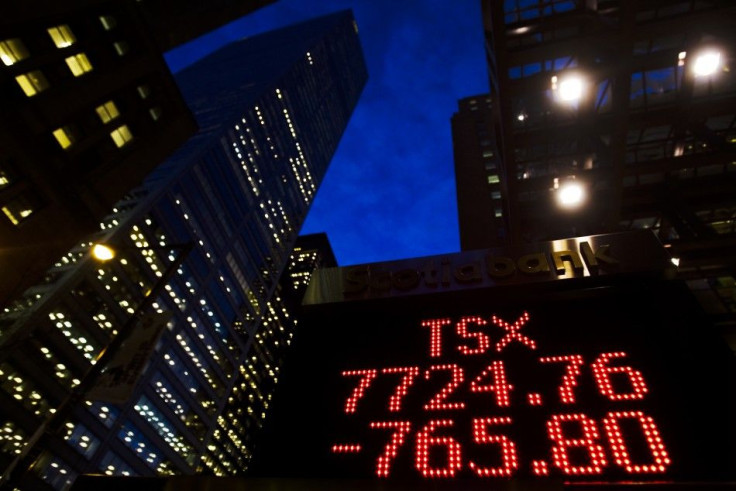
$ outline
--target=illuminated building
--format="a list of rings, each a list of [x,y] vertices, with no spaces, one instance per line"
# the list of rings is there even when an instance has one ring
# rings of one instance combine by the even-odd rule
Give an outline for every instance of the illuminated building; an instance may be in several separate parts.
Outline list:
[[[283,370],[269,420],[252,463],[252,478],[285,483],[283,489],[356,489],[398,491],[408,489],[597,489],[602,486],[625,490],[733,488],[736,429],[733,424],[736,367],[731,349],[709,325],[703,311],[684,282],[671,279],[667,272],[673,268],[666,250],[651,231],[639,230],[542,242],[519,249],[485,248],[450,254],[317,270],[304,298],[300,326]]]
[[[32,285],[55,260],[86,235],[96,230],[100,220],[127,191],[140,184],[145,176],[197,130],[194,119],[183,100],[161,53],[274,0],[198,2],[130,2],[121,0],[60,2],[45,0],[8,4],[0,21],[0,83],[3,95],[3,109],[0,119],[0,242],[0,269],[4,274],[0,286],[0,308]]]
[[[278,286],[295,245],[299,230],[368,76],[352,14],[344,11],[230,44],[182,71],[176,80],[201,130],[145,179],[144,185],[131,191],[101,223],[101,230],[70,251],[49,270],[44,281],[32,287],[0,318],[1,348],[0,432],[3,469],[11,462],[48,412],[59,404],[115,333],[129,319],[147,290],[156,289],[154,309],[172,313],[141,380],[125,403],[92,402],[77,406],[63,436],[42,439],[44,452],[29,479],[39,476],[59,489],[83,472],[143,476],[202,473],[228,476],[242,472],[250,454],[248,424],[260,424],[267,410],[269,385],[274,383],[277,372],[267,365],[277,347],[289,342],[289,332],[274,338],[269,333],[289,329],[292,315]],[[88,253],[92,242],[110,243],[121,250],[113,260],[98,265]],[[238,407],[253,415],[249,420],[222,416],[237,396],[254,404]],[[186,242],[195,244],[180,267],[169,268]],[[173,271],[173,278],[159,291],[157,279]]]
[[[245,362],[244,381],[248,386],[234,387],[219,419],[223,421],[213,433],[211,442],[228,457],[213,460],[212,466],[235,461],[237,468],[245,470],[252,455],[250,450],[258,447],[258,439],[271,403],[285,358],[289,356],[289,348],[299,320],[302,298],[312,275],[317,268],[337,266],[327,235],[322,233],[299,236],[288,261],[288,265],[281,275],[277,288],[269,303],[269,309],[262,317],[261,325],[254,337],[254,347]],[[249,450],[244,452],[233,446],[236,441]],[[231,421],[240,431],[240,435],[226,423]]]
[[[541,2],[482,0],[491,93],[462,99],[453,120],[461,245],[466,250],[502,245],[516,246],[561,238],[634,229],[652,229],[679,263],[678,272],[713,315],[725,335],[733,336],[736,296],[733,267],[736,262],[736,165],[733,157],[736,146],[736,77],[732,66],[736,41],[730,22],[736,11],[733,2],[639,1],[631,0],[587,2],[568,0]],[[585,199],[578,208],[562,207],[556,202],[566,184],[582,184]]]
[[[56,2],[45,9],[34,1],[16,5],[2,20],[0,79],[3,89],[0,171],[0,245],[3,250],[0,263],[4,278],[0,285],[0,306],[5,304],[35,282],[55,260],[87,234],[97,229],[98,222],[128,190],[140,184],[144,176],[196,131],[196,125],[177,88],[160,52],[152,48],[150,34],[132,4],[125,2],[99,2],[74,8]]]

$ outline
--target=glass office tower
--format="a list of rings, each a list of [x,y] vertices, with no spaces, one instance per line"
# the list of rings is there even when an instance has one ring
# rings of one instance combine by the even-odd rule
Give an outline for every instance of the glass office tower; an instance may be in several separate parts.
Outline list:
[[[75,408],[59,435],[42,437],[39,447],[45,450],[27,479],[36,482],[40,478],[60,490],[82,473],[94,472],[119,475],[234,474],[244,472],[251,452],[250,436],[266,417],[271,391],[278,378],[278,350],[289,343],[293,317],[279,287],[300,228],[368,76],[352,13],[344,11],[230,44],[179,73],[175,79],[201,130],[149,176],[142,187],[132,190],[101,223],[101,230],[60,259],[41,283],[29,289],[0,319],[1,338],[0,445],[4,470],[11,466],[38,425],[81,380],[99,353],[135,314],[148,291],[154,295],[151,310],[168,313],[169,318],[143,373],[124,402],[89,400]],[[88,254],[91,245],[102,241],[118,248],[118,256],[100,264]],[[225,412],[237,400],[244,401],[236,418]]]
[[[551,0],[547,1],[508,0],[504,1],[481,0],[489,73],[489,93],[463,98],[453,119],[461,244],[464,250],[507,244],[516,246],[554,239],[643,228],[653,230],[679,264],[678,275],[690,285],[726,337],[736,336],[736,284],[734,280],[736,228],[736,79],[733,68],[735,36],[731,25],[736,6],[728,1]],[[577,183],[584,199],[576,208],[560,200]]]

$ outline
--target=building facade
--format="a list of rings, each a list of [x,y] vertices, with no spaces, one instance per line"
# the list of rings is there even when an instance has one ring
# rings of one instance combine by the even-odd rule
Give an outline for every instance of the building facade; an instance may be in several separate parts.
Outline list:
[[[153,2],[149,1],[136,3],[151,30],[157,44],[162,51],[167,51],[252,12],[275,2],[277,0],[218,0],[204,3],[196,0],[164,0]]]
[[[24,444],[43,420],[84,378],[84,374],[113,337],[135,318],[149,315],[138,307],[149,299],[152,311],[167,312],[170,317],[142,376],[123,403],[88,400],[74,408],[60,433],[42,438],[38,447],[43,451],[32,470],[21,477],[32,483],[45,482],[58,489],[66,488],[80,473],[93,472],[115,475],[239,474],[248,466],[251,433],[266,417],[271,389],[278,378],[277,351],[289,343],[294,317],[279,281],[286,271],[299,230],[368,76],[351,11],[344,11],[228,45],[180,73],[176,80],[201,130],[125,197],[101,223],[101,229],[58,260],[42,282],[27,290],[2,316],[2,392],[2,465],[6,472],[24,451]],[[99,265],[89,253],[90,245],[100,242],[116,246],[120,252],[113,260]],[[230,410],[236,407],[246,413],[230,418]]]
[[[482,5],[490,80],[490,94],[463,99],[453,120],[458,186],[466,180],[476,181],[473,200],[458,199],[462,245],[466,249],[496,246],[500,241],[516,246],[546,240],[642,228],[653,230],[679,264],[678,273],[691,286],[728,337],[733,335],[736,292],[734,288],[736,187],[736,167],[734,163],[736,80],[732,69],[734,38],[734,4],[721,1],[558,1],[540,2],[483,0]],[[565,208],[559,201],[569,183],[581,185],[586,200],[577,208]]]
[[[242,2],[225,1],[202,3],[129,2],[125,0],[87,0],[68,2],[36,0],[8,5],[0,22],[0,85],[3,90],[3,109],[0,119],[0,209],[0,245],[3,249],[0,265],[5,277],[0,284],[0,308],[5,306],[39,278],[52,263],[87,234],[96,230],[99,222],[128,190],[141,184],[144,177],[196,131],[196,125],[163,58],[163,52],[274,1],[270,0]]]
[[[498,150],[494,131],[491,94],[486,94],[464,98],[458,102],[458,110],[452,117],[451,122],[460,240],[461,250],[470,250],[505,244],[506,237],[503,208],[501,170],[498,160]]]
[[[5,277],[0,284],[0,305],[4,306],[36,281],[51,264],[84,236],[96,230],[99,222],[125,193],[142,182],[144,177],[196,131],[196,125],[147,26],[134,4],[120,1],[76,2],[72,5],[47,2],[31,2],[15,5],[0,22],[3,33],[0,40],[0,80],[4,95],[3,110],[0,116],[0,208],[0,243],[3,249],[0,265]]]

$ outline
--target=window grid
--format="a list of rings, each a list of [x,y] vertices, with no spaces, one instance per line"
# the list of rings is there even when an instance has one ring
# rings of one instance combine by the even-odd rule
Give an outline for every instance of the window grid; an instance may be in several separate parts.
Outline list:
[[[70,70],[75,77],[78,77],[88,72],[92,71],[93,68],[87,56],[83,53],[80,53],[66,58],[65,61]]]
[[[10,66],[28,57],[28,52],[25,46],[20,39],[12,38],[0,42],[0,59],[6,66]]]
[[[57,48],[64,48],[70,46],[76,42],[76,38],[71,30],[68,25],[59,25],[59,26],[48,28],[47,31],[51,38]]]
[[[66,149],[70,147],[74,143],[74,139],[71,130],[66,126],[57,129],[53,131],[53,135],[56,139],[62,149]]]
[[[31,97],[41,92],[49,87],[49,83],[43,73],[39,70],[35,70],[15,77],[16,81],[24,92],[26,96]]]
[[[122,147],[130,142],[133,138],[133,136],[129,129],[127,125],[122,125],[111,132],[110,135],[117,147]]]
[[[119,112],[114,102],[112,101],[108,101],[103,104],[99,106],[95,109],[102,123],[107,123],[119,116]]]

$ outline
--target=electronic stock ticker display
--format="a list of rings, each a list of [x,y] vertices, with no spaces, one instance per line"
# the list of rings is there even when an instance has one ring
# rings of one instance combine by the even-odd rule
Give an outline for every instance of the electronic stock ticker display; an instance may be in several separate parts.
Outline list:
[[[404,309],[400,298],[381,304],[313,313],[301,327],[273,404],[274,413],[265,437],[261,472],[284,476],[428,480],[476,479],[562,479],[568,481],[672,481],[730,479],[733,455],[732,374],[728,349],[706,333],[692,298],[683,289],[663,283],[622,288],[593,288],[556,296],[533,295],[495,304],[492,293],[483,301],[463,302],[436,299]]]

